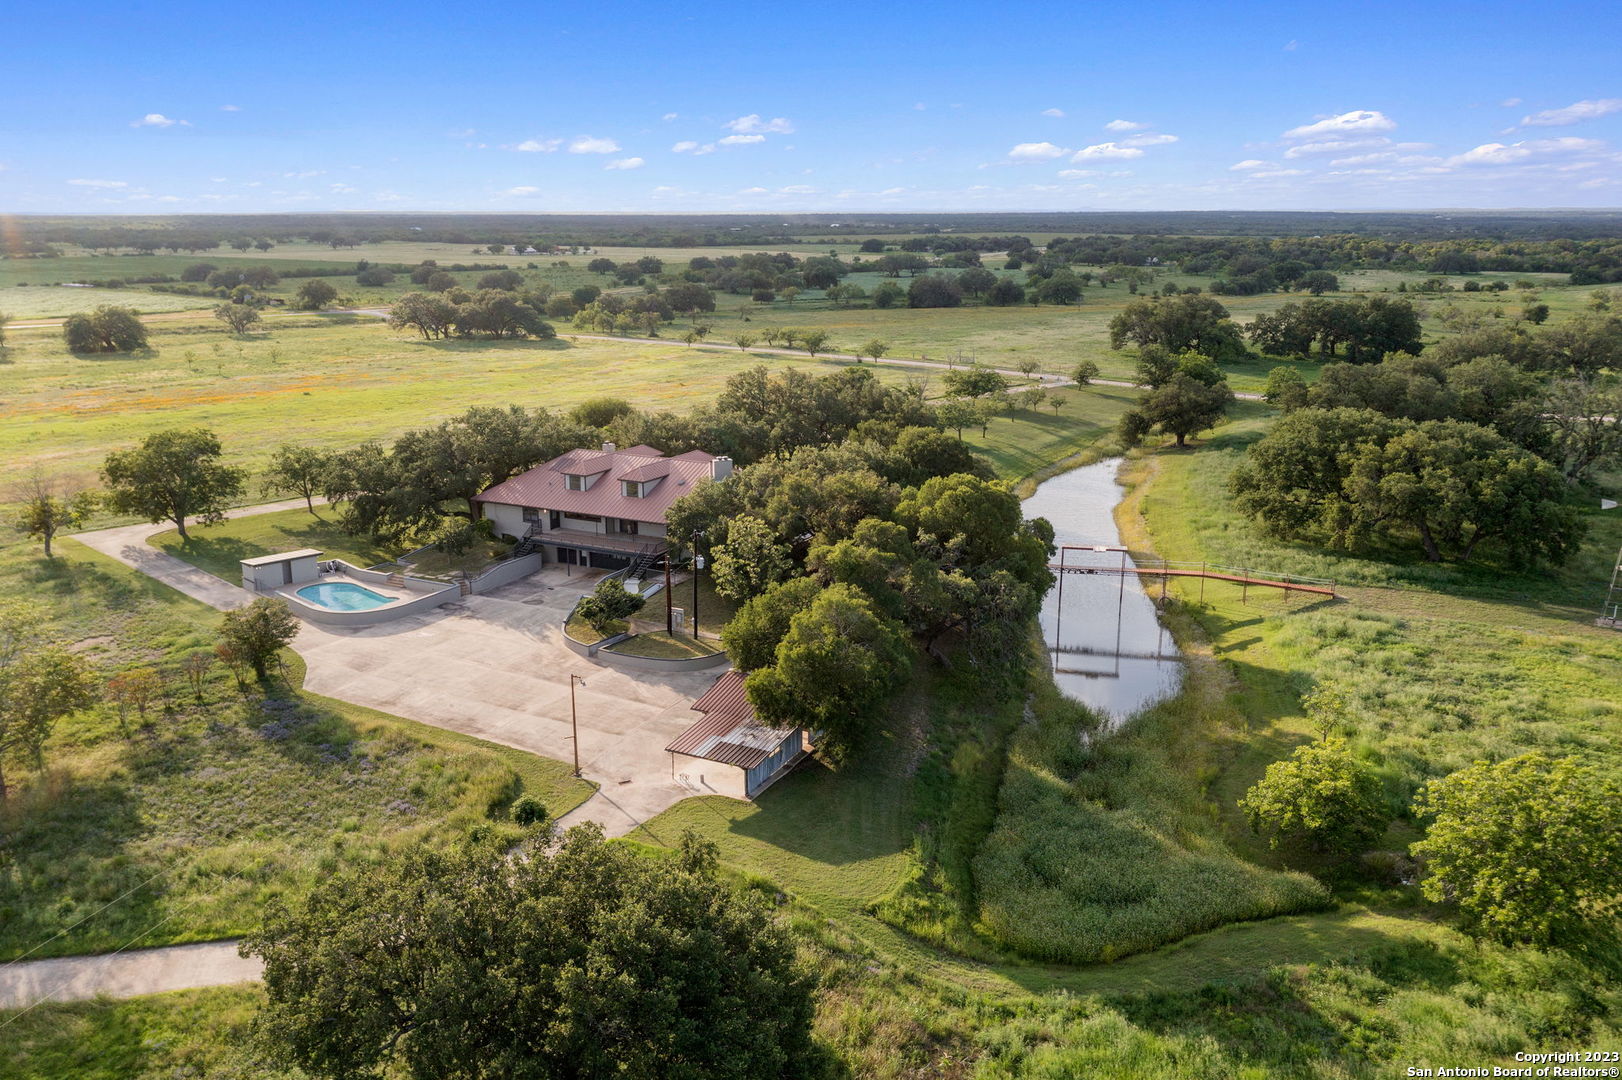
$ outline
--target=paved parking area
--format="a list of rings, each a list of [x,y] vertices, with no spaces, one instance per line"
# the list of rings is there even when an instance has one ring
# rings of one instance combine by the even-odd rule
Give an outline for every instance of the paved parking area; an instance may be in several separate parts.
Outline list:
[[[600,575],[565,577],[560,569],[550,569],[483,596],[468,596],[433,612],[371,627],[345,628],[306,624],[294,647],[307,662],[307,690],[564,761],[572,761],[570,673],[583,676],[586,685],[575,690],[582,773],[601,786],[600,794],[567,817],[564,824],[596,819],[610,835],[622,835],[692,792],[673,783],[665,745],[698,717],[689,707],[712,684],[719,671],[663,675],[616,671],[569,651],[561,627],[575,601]]]

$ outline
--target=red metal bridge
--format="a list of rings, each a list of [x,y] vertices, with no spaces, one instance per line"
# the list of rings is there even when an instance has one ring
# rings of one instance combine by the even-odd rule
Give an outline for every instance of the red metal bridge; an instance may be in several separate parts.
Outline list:
[[[1059,574],[1084,574],[1129,576],[1138,578],[1157,577],[1161,578],[1163,598],[1167,580],[1176,577],[1223,581],[1241,585],[1246,592],[1249,587],[1265,587],[1335,598],[1335,583],[1329,580],[1258,572],[1250,568],[1240,568],[1206,563],[1182,562],[1166,560],[1147,560],[1147,565],[1129,565],[1127,550],[1119,547],[1072,545],[1060,547],[1060,562],[1049,564],[1049,569]],[[1069,561],[1069,552],[1119,555],[1120,563],[1109,565],[1103,562],[1079,563]]]

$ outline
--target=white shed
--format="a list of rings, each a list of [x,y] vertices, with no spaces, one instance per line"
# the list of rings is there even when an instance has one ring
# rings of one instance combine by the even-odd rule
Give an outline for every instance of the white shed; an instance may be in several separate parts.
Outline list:
[[[773,728],[757,718],[744,693],[744,675],[735,670],[724,673],[706,694],[691,707],[704,716],[666,747],[672,758],[672,776],[700,791],[750,800],[794,767],[810,750],[810,739],[802,728]]]
[[[241,560],[242,587],[250,592],[271,591],[287,585],[317,580],[320,575],[318,561],[323,552],[315,549],[298,550]]]

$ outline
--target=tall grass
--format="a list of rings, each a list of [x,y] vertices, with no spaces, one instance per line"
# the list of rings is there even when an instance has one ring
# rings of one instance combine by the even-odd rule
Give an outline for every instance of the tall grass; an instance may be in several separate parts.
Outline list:
[[[973,861],[982,931],[1029,958],[1075,963],[1113,960],[1231,922],[1322,908],[1328,904],[1328,892],[1306,875],[1276,872],[1243,861],[1227,848],[1214,824],[1201,786],[1212,743],[1227,718],[1199,684],[1217,674],[1195,667],[1182,696],[1147,710],[1118,733],[1099,733],[1096,719],[1080,705],[1062,698],[1049,680],[1039,680],[1033,696],[1033,719],[1014,734],[1000,791],[996,824]]]

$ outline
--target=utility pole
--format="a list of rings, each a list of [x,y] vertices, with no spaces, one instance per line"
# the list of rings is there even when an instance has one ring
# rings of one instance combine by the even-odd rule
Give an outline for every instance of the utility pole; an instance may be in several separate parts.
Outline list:
[[[669,549],[667,545],[664,555],[664,588],[667,598],[667,635],[673,635],[673,601],[671,577],[671,566]]]
[[[571,706],[571,723],[574,765],[573,775],[577,778],[581,777],[581,771],[579,755],[577,716],[575,689],[577,683],[581,686],[585,686],[585,680],[576,674],[570,673]]]
[[[699,573],[703,568],[703,560],[699,552],[699,540],[704,534],[702,530],[695,529],[692,536],[693,546],[692,608],[692,626],[695,642],[699,639],[698,598]]]

